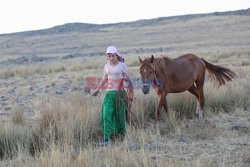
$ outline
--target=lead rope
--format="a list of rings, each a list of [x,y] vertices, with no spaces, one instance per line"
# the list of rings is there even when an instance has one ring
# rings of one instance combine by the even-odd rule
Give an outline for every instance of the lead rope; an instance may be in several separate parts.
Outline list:
[[[132,112],[131,107],[132,109],[132,104],[134,95],[133,86],[131,81],[128,77],[126,73],[122,72],[124,73],[122,74],[124,78],[127,78],[128,86],[126,90],[126,92],[128,100],[128,121],[129,125],[131,125],[132,119]]]
[[[131,125],[132,115],[132,111],[131,111],[133,99],[134,95],[133,86],[131,81],[128,77],[126,73],[122,72],[123,77],[125,77],[122,79],[119,86],[118,95],[117,94],[118,98],[116,99],[116,103],[118,106],[118,99],[120,95],[121,90],[125,90],[126,94],[126,96],[123,103],[127,100],[128,104],[128,107],[127,111],[128,115],[127,120],[129,124],[130,125]],[[123,79],[125,78],[127,78],[128,85],[126,88],[123,83],[125,79]]]

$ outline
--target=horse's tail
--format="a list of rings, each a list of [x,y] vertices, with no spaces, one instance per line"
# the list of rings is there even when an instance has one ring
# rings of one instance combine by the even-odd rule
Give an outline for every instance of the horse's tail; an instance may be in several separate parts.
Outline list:
[[[224,85],[225,85],[227,81],[228,82],[232,80],[236,75],[233,71],[227,68],[215,65],[212,64],[207,62],[206,60],[202,59],[205,64],[206,68],[211,75],[212,73],[212,79],[217,82],[219,86]]]

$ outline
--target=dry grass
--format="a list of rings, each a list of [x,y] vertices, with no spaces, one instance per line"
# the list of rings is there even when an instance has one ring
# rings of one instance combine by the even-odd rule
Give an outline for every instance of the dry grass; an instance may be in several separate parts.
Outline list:
[[[3,138],[0,143],[2,152],[1,156],[5,159],[14,158],[16,161],[2,161],[6,164],[10,164],[29,166],[36,164],[36,166],[104,166],[189,166],[205,166],[224,165],[228,164],[228,158],[222,159],[225,152],[226,144],[218,148],[219,153],[212,153],[209,156],[205,153],[198,153],[205,147],[202,141],[209,143],[210,147],[216,147],[210,142],[222,137],[221,134],[225,135],[226,129],[221,129],[212,121],[212,117],[216,117],[214,111],[212,116],[205,116],[211,120],[199,125],[196,120],[191,113],[194,112],[195,104],[187,99],[192,99],[189,95],[170,97],[170,108],[168,114],[163,113],[163,120],[156,124],[154,122],[153,115],[156,105],[155,95],[151,94],[147,96],[140,95],[139,91],[136,91],[136,98],[132,107],[133,113],[133,125],[127,128],[127,136],[123,142],[116,141],[110,146],[102,148],[97,146],[100,135],[99,130],[99,120],[102,97],[91,98],[85,94],[75,93],[66,95],[64,99],[51,98],[43,104],[43,108],[42,115],[39,119],[37,124],[32,131],[18,128],[22,130],[5,130],[0,133]],[[243,102],[246,96],[238,93],[242,91],[242,80],[237,83],[221,89],[221,93],[217,94],[217,90],[214,89],[207,91],[206,96],[219,99],[222,93],[224,99],[220,104],[228,104],[229,100],[233,106],[231,111],[238,107],[242,108]],[[245,154],[237,158],[242,160],[242,164],[248,163],[247,151]],[[229,99],[225,98],[224,94],[231,91]],[[188,150],[197,145],[195,150],[188,152]],[[181,117],[180,112],[187,112]],[[211,101],[207,105],[214,105]],[[215,112],[222,111],[215,108]],[[192,145],[183,145],[188,142]],[[247,134],[243,131],[243,137]],[[195,154],[198,158],[192,158]],[[206,107],[211,112],[210,107]],[[32,159],[29,155],[33,155]],[[18,161],[21,157],[22,161]],[[176,142],[179,142],[179,146]]]
[[[25,125],[25,118],[23,114],[23,107],[19,106],[15,106],[12,111],[12,121],[14,125],[18,125],[23,126]]]
[[[29,145],[31,141],[31,136],[27,128],[20,127],[18,126],[14,126],[10,124],[6,125],[8,126],[2,126],[0,130],[0,158],[3,159],[3,158],[7,159],[11,159],[16,157],[20,157],[24,156],[25,157],[29,156]]]
[[[94,98],[81,93],[70,93],[61,98],[50,97],[39,105],[42,109],[42,114],[38,119],[32,129],[28,128],[21,113],[22,107],[13,108],[12,123],[23,127],[2,129],[0,135],[3,137],[0,142],[0,150],[3,160],[2,164],[8,165],[25,166],[56,166],[138,166],[211,166],[248,165],[249,151],[245,150],[243,154],[236,154],[233,159],[228,146],[238,141],[248,144],[245,139],[249,137],[246,132],[249,132],[250,126],[243,123],[243,131],[232,131],[229,124],[226,128],[218,126],[218,122],[225,122],[229,120],[228,116],[219,119],[221,112],[225,113],[237,115],[239,109],[241,112],[248,104],[249,93],[248,78],[248,67],[243,68],[234,67],[242,76],[226,86],[219,88],[215,88],[213,84],[207,81],[204,88],[206,101],[205,108],[205,116],[206,120],[202,125],[198,124],[195,114],[196,100],[194,96],[188,93],[176,94],[172,94],[167,97],[169,105],[169,112],[162,114],[162,121],[156,124],[153,117],[156,106],[156,95],[152,93],[146,96],[142,95],[140,90],[135,90],[135,99],[132,107],[133,113],[132,119],[133,121],[132,126],[127,127],[127,134],[124,142],[116,141],[110,146],[103,148],[98,147],[98,140],[100,139],[99,124],[101,104],[104,95]],[[138,68],[130,68],[131,72],[136,71]],[[72,74],[80,75],[77,72]],[[74,67],[74,62],[73,65],[68,67]]]
[[[1,122],[0,131],[0,166],[54,166],[157,166],[184,167],[240,166],[249,166],[250,162],[249,123],[249,115],[247,110],[249,106],[250,88],[248,82],[250,75],[248,39],[249,33],[248,23],[249,17],[245,16],[235,16],[231,17],[217,17],[193,19],[183,22],[177,22],[173,21],[156,26],[146,26],[141,29],[132,27],[130,28],[108,29],[104,32],[80,34],[73,33],[74,38],[67,47],[69,35],[65,34],[54,36],[49,41],[60,42],[60,48],[48,41],[47,36],[35,37],[26,40],[26,44],[31,44],[32,40],[36,40],[33,52],[40,52],[44,53],[62,51],[62,48],[73,47],[83,41],[94,47],[85,48],[81,51],[90,54],[95,51],[101,55],[107,44],[111,42],[119,44],[120,52],[124,51],[131,76],[139,76],[138,67],[138,55],[142,57],[149,57],[152,53],[157,56],[163,54],[173,58],[186,53],[191,52],[215,64],[224,66],[234,70],[237,74],[237,78],[232,83],[217,89],[211,82],[205,82],[205,119],[203,123],[199,123],[195,115],[196,103],[195,97],[189,93],[173,94],[167,96],[169,107],[168,113],[162,113],[162,120],[155,124],[153,116],[157,103],[155,94],[142,95],[141,90],[135,90],[135,97],[132,109],[132,125],[127,127],[127,134],[124,141],[113,141],[112,145],[105,147],[99,147],[98,142],[100,138],[99,124],[101,105],[104,95],[94,98],[81,93],[67,93],[62,97],[44,96],[32,103],[35,107],[39,106],[40,116],[35,117],[32,123],[27,122],[22,113],[22,107],[18,106],[13,108],[12,120],[9,124]],[[104,65],[106,61],[105,56],[83,58],[54,62],[44,65],[35,64],[27,66],[14,66],[0,70],[0,79],[10,81],[19,77],[22,81],[17,90],[24,94],[29,83],[26,79],[41,76],[49,77],[40,79],[34,82],[42,82],[43,86],[56,87],[59,82],[56,78],[62,74],[71,76],[70,83],[81,83],[88,76],[94,76],[101,77]],[[19,53],[29,53],[29,48],[22,48]],[[0,92],[8,92],[3,87]],[[232,26],[232,19],[237,26]],[[121,37],[121,33],[126,35]],[[13,53],[17,50],[13,49]]]

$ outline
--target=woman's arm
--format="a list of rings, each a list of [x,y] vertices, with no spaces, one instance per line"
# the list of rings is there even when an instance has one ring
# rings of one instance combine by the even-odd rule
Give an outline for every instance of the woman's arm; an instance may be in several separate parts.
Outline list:
[[[100,88],[102,88],[108,79],[108,76],[106,72],[104,70],[104,73],[102,79],[98,85],[96,89],[92,94],[92,96],[97,96],[97,95],[99,92]]]

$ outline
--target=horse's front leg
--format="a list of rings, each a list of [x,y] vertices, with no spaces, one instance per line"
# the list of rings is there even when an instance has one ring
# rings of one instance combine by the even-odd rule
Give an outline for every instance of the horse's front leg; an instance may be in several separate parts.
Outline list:
[[[161,113],[162,107],[165,107],[166,103],[166,95],[164,94],[160,94],[162,95],[158,95],[158,104],[155,114],[156,122],[158,119],[159,121],[161,117]]]

